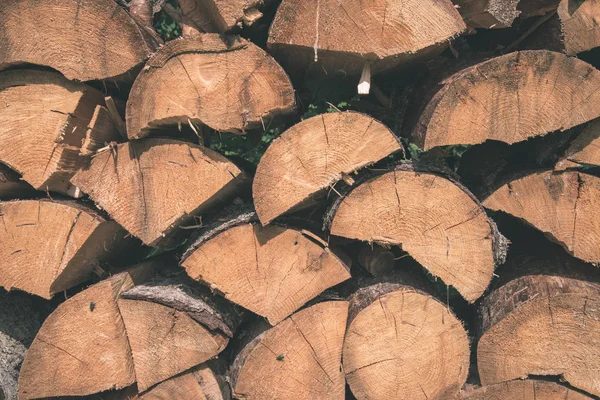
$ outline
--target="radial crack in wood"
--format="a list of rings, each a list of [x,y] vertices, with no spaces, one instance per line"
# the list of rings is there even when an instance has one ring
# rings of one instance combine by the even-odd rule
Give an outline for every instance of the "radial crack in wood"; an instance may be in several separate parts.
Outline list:
[[[526,380],[515,380],[482,387],[472,390],[466,390],[461,393],[460,399],[467,400],[487,400],[494,399],[527,400],[591,400],[592,398],[564,386],[551,382],[539,380],[528,379]]]
[[[512,53],[480,63],[456,73],[444,81],[441,87],[430,100],[412,132],[412,139],[421,148],[428,150],[434,147],[464,144],[478,144],[488,140],[502,141],[510,144],[555,131],[562,131],[600,117],[600,71],[583,61],[559,53],[532,50]]]
[[[146,244],[155,246],[167,243],[169,239],[185,232],[178,228],[195,216],[201,214],[217,202],[225,199],[239,188],[244,178],[243,172],[223,156],[209,149],[183,141],[167,139],[144,139],[121,144],[94,157],[89,167],[81,170],[72,178],[72,182],[95,201],[97,205],[108,212],[119,223],[133,235],[140,238]]]
[[[198,37],[170,41],[151,58],[134,83],[127,105],[127,129],[130,140],[146,136],[153,130],[191,123],[203,124],[217,131],[243,133],[247,130],[265,126],[271,117],[291,112],[295,105],[295,94],[287,74],[267,53],[247,40],[236,36],[222,36],[214,34],[205,34]]]
[[[296,124],[273,141],[259,162],[253,184],[253,199],[261,224],[266,225],[276,218],[288,212],[301,208],[326,191],[345,176],[374,163],[402,149],[399,139],[384,125],[368,116],[353,112],[345,112],[318,115]]]
[[[341,365],[341,355],[349,303],[342,301],[327,301],[304,309],[289,317],[274,327],[261,333],[250,341],[237,356],[230,371],[230,378],[235,398],[243,398],[249,400],[260,400],[268,398],[278,398],[343,400],[345,395],[345,386],[344,375]]]

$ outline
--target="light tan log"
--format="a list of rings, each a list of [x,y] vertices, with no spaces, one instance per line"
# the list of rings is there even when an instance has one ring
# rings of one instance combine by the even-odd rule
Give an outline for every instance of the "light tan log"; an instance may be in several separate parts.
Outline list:
[[[555,383],[539,380],[528,379],[526,380],[516,380],[500,383],[462,392],[460,399],[467,400],[488,400],[492,399],[529,400],[537,400],[541,399],[548,400],[590,400],[592,398],[573,390]]]

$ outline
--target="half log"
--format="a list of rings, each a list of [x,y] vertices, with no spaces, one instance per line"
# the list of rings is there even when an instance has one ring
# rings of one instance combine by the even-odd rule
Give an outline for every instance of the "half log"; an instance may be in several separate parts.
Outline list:
[[[353,179],[347,177],[360,169],[376,162],[402,149],[400,141],[386,126],[366,115],[353,112],[323,114],[307,119],[293,126],[273,141],[259,162],[253,184],[253,197],[258,216],[262,224],[266,225],[283,214],[300,208],[342,179]]]
[[[385,246],[399,246],[434,275],[441,278],[446,284],[455,287],[468,302],[473,302],[481,296],[490,283],[496,263],[502,263],[506,250],[506,243],[493,222],[489,219],[480,203],[463,187],[436,171],[416,168],[409,164],[401,164],[397,169],[366,181],[337,202],[329,213],[331,234],[351,239],[356,239]]]
[[[495,140],[510,144],[555,131],[561,131],[589,121],[600,116],[600,71],[579,59],[544,50],[531,50],[512,53],[480,63],[456,73],[443,82],[441,87],[428,103],[412,131],[412,140],[425,151],[434,147],[464,144],[478,144],[488,140]]]
[[[128,72],[144,62],[154,50],[145,40],[140,27],[133,20],[114,0],[84,0],[76,1],[50,0],[14,0],[6,2],[0,10],[0,24],[3,28],[0,33],[0,69],[22,64],[36,64],[50,67],[60,72],[71,80],[85,81],[115,78]],[[25,28],[31,35],[22,35]]]
[[[126,121],[129,139],[145,137],[153,130],[185,124],[202,124],[217,131],[242,133],[246,130],[264,126],[272,116],[291,112],[295,104],[295,94],[287,74],[267,53],[247,40],[236,36],[221,36],[214,34],[205,34],[198,37],[169,41],[148,62],[134,83],[127,105]]]
[[[467,400],[488,400],[492,399],[521,400],[534,400],[538,399],[549,400],[591,400],[592,398],[583,394],[558,384],[546,381],[528,379],[526,380],[516,380],[500,383],[462,392],[460,399]]]
[[[119,137],[109,115],[104,108],[104,97],[100,92],[84,84],[69,81],[56,72],[28,70],[11,70],[0,73],[0,124],[0,161],[22,174],[23,179],[39,190],[72,193],[69,180],[72,175],[87,162],[91,153]]]
[[[96,155],[88,167],[80,171],[72,178],[72,182],[95,201],[97,205],[108,212],[119,223],[133,235],[139,238],[148,245],[155,246],[164,244],[183,231],[178,228],[194,217],[204,212],[218,201],[222,200],[238,189],[245,175],[231,162],[216,152],[198,145],[177,140],[165,139],[143,139],[118,145]]]
[[[108,221],[93,211],[74,202],[42,200],[21,200],[0,202],[0,218],[3,227],[0,231],[0,285],[8,290],[15,288],[49,299],[55,294],[72,287],[91,278],[95,268],[102,262],[115,255],[113,252],[122,246],[126,232],[115,221]]]
[[[274,327],[252,336],[250,341],[238,354],[231,368],[230,375],[234,398],[243,398],[249,400],[260,400],[269,398],[280,399],[284,398],[326,400],[343,400],[345,393],[344,375],[341,364],[342,348],[348,310],[348,303],[344,301],[327,301],[304,309],[289,317]]]

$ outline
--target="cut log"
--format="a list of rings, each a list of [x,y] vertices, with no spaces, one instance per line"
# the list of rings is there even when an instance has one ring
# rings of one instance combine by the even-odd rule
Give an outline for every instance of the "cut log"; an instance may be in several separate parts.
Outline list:
[[[393,271],[395,263],[395,255],[391,250],[374,244],[373,245],[363,244],[360,249],[357,256],[358,264],[375,277],[382,276],[389,274]]]
[[[150,274],[163,265],[163,259],[153,259],[90,287],[61,304],[48,318],[44,323],[26,354],[19,379],[19,399],[34,399],[63,396],[81,396],[93,394],[108,390],[125,388],[135,382],[134,366],[124,324],[117,305],[117,299],[121,292],[148,278]]]
[[[96,155],[88,168],[81,170],[72,178],[72,182],[95,201],[97,205],[108,212],[119,223],[133,235],[139,238],[148,245],[156,246],[167,243],[170,238],[185,233],[179,227],[188,222],[194,216],[204,212],[216,202],[222,200],[238,189],[245,176],[235,165],[219,154],[207,148],[186,142],[168,139],[146,139],[121,144]]]
[[[228,223],[201,237],[184,255],[182,265],[193,279],[206,283],[211,289],[221,293],[229,300],[266,318],[273,325],[278,323],[325,290],[350,278],[349,268],[327,247],[300,231],[275,225],[262,227],[257,223],[245,223],[242,218],[237,226]]]
[[[49,299],[55,294],[72,287],[91,278],[95,268],[109,257],[114,256],[113,252],[121,247],[126,233],[115,221],[108,221],[93,211],[75,203],[44,200],[5,201],[0,204],[0,218],[3,227],[0,231],[0,285],[7,289],[16,288]]]
[[[317,62],[327,71],[332,73],[340,69],[350,75],[360,76],[366,63],[370,63],[373,75],[380,72],[406,62],[420,59],[440,53],[450,40],[465,30],[466,26],[450,0],[372,0],[367,2],[355,0],[341,2],[334,0],[284,0],[278,10],[270,31],[268,45],[277,58],[286,66],[295,67],[299,64],[304,67]]]
[[[482,143],[487,140],[495,140],[510,144],[555,131],[561,131],[597,118],[600,114],[600,71],[583,61],[558,53],[539,50],[512,53],[477,64],[453,75],[444,82],[440,90],[431,98],[412,132],[412,140],[425,151],[438,146]]]
[[[512,26],[513,22],[521,13],[517,7],[521,0],[452,0],[458,7],[459,12],[469,27],[474,28],[483,28],[487,29],[498,28],[506,28]]]
[[[546,400],[591,400],[592,398],[581,393],[555,383],[539,380],[516,380],[487,386],[473,390],[464,391],[460,398],[464,400],[488,400],[492,399],[531,400],[541,399]]]
[[[312,399],[343,400],[345,393],[344,375],[341,364],[342,347],[348,310],[348,303],[344,301],[327,301],[304,309],[289,317],[276,326],[257,335],[239,353],[232,366],[230,378],[235,398],[243,398],[249,400],[260,400],[269,398],[280,399]]]
[[[241,133],[248,129],[263,127],[272,116],[292,112],[295,102],[294,91],[286,73],[268,54],[250,42],[236,36],[221,36],[214,34],[207,34],[197,37],[170,41],[151,58],[134,83],[127,105],[126,121],[129,139],[145,137],[153,130],[185,124],[203,124],[217,131]]]
[[[552,240],[564,247],[571,254],[587,262],[600,263],[600,249],[597,245],[600,240],[600,226],[597,216],[600,211],[596,208],[600,207],[600,178],[575,171],[569,171],[562,173],[556,173],[552,171],[546,171],[528,175],[508,183],[489,196],[483,203],[486,208],[496,211],[502,211],[521,219],[543,232]]]
[[[253,186],[253,199],[261,224],[266,225],[276,218],[286,213],[300,208],[341,180],[345,177],[362,168],[372,164],[403,148],[398,139],[385,125],[363,114],[352,112],[344,112],[318,115],[303,121],[289,129],[273,141],[259,162]]]
[[[6,3],[0,10],[0,24],[3,28],[0,34],[0,69],[21,64],[34,64],[47,66],[59,71],[69,79],[83,81],[106,79],[114,78],[129,72],[146,60],[153,50],[146,41],[139,27],[128,14],[113,0],[82,0],[78,2],[58,0],[14,0]],[[22,36],[24,28],[32,35]]]
[[[597,119],[588,124],[583,130],[571,143],[569,147],[566,151],[563,159],[558,162],[555,169],[561,170],[572,167],[588,166],[600,166],[600,119]]]
[[[5,200],[32,195],[35,193],[34,189],[28,184],[22,180],[19,174],[3,164],[0,164],[0,200]]]
[[[196,26],[206,32],[224,33],[243,26],[243,25],[250,26],[263,16],[258,8],[265,0],[178,0],[182,12],[184,16],[194,22]]]
[[[85,156],[106,145],[105,141],[118,140],[118,134],[104,107],[104,99],[101,93],[90,87],[80,83],[70,82],[56,72],[25,70],[12,70],[0,72],[0,161],[22,174],[23,179],[39,190],[69,193],[70,188],[69,179],[89,159]]]
[[[533,375],[558,376],[573,386],[596,396],[600,395],[600,317],[600,284],[557,275],[535,274],[513,279],[485,297],[481,309],[483,334],[479,341],[477,349],[477,361],[482,385],[489,385]],[[548,260],[548,264],[557,263],[558,259]]]
[[[496,263],[502,263],[506,250],[505,240],[498,232],[494,223],[487,217],[481,204],[463,187],[434,170],[417,169],[409,164],[402,164],[395,170],[371,179],[355,188],[344,198],[338,200],[327,217],[332,219],[330,230],[332,235],[388,246],[399,246],[434,275],[441,278],[446,284],[455,287],[468,302],[473,302],[481,296],[490,283]]]

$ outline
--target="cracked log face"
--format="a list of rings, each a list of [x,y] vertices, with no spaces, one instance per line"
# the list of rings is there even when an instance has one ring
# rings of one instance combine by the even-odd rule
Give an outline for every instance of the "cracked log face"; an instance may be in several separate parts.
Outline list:
[[[329,288],[350,278],[349,268],[328,248],[316,242],[298,230],[275,226],[262,227],[257,222],[236,226],[219,233],[215,236],[192,247],[184,257],[182,264],[191,278],[205,283],[231,301],[266,318],[273,325],[277,324],[310,300]]]
[[[129,139],[147,136],[151,131],[175,127],[179,124],[195,123],[205,125],[217,131],[242,133],[246,130],[261,127],[276,115],[289,113],[294,109],[295,97],[293,88],[287,75],[274,59],[257,46],[237,36],[222,36],[214,34],[205,34],[199,37],[169,41],[148,62],[134,83],[127,105],[126,121]]]
[[[262,13],[257,8],[263,4],[263,0],[178,0],[179,5],[183,15],[193,22],[200,29],[205,32],[211,32],[222,33],[230,31],[243,25],[250,26],[257,20],[262,17]]]
[[[449,311],[448,307],[426,293],[401,284],[383,283],[362,288],[350,297],[350,315],[343,350],[343,365],[347,381],[353,394],[358,400],[367,399],[433,399],[452,398],[457,395],[468,375],[470,351],[466,332],[459,320]]]
[[[558,376],[571,385],[596,396],[600,395],[600,310],[600,285],[594,283],[558,276],[532,275],[515,279],[493,291],[483,300],[481,312],[483,318],[482,335],[478,343],[477,358],[479,373],[483,386],[516,379],[523,379],[530,375]]]
[[[473,390],[469,390],[462,392],[460,399],[467,400],[488,400],[492,399],[531,400],[541,399],[546,400],[591,400],[592,398],[561,385],[551,382],[528,379],[526,380],[515,380],[487,386]]]
[[[583,61],[558,53],[540,50],[515,52],[475,65],[453,75],[444,81],[441,88],[428,103],[412,133],[413,141],[425,150],[440,146],[482,143],[487,140],[495,140],[510,144],[555,131],[561,131],[589,121],[600,116],[600,71]]]
[[[0,203],[0,220],[4,229],[0,229],[0,285],[8,290],[15,288],[49,299],[55,294],[72,287],[92,277],[94,267],[113,252],[121,247],[126,232],[114,221],[108,221],[91,210],[72,202],[64,202],[41,200],[21,200]]]
[[[358,186],[343,199],[336,210],[330,230],[332,235],[390,246],[399,246],[430,272],[458,290],[468,302],[473,302],[481,296],[490,283],[496,260],[494,245],[501,242],[501,238],[480,204],[464,189],[438,174],[405,170],[396,170],[372,179]]]
[[[191,215],[197,215],[209,208],[216,202],[222,200],[234,192],[244,179],[244,174],[231,162],[216,152],[198,145],[172,139],[143,139],[122,144],[98,154],[94,157],[89,167],[79,171],[73,178],[72,182],[95,201],[97,205],[108,212],[113,218],[133,235],[141,239],[145,244],[154,246],[166,243],[169,238],[181,233],[180,226],[189,222],[192,226],[198,223],[191,221]]]
[[[85,0],[73,1],[53,0],[14,0],[6,2],[0,10],[0,68],[23,64],[36,64],[50,67],[60,72],[69,79],[83,81],[106,79],[114,78],[128,72],[145,61],[152,51],[144,39],[141,29],[125,11],[116,2],[109,0]],[[30,31],[31,35],[23,36],[23,29]]]
[[[512,26],[513,21],[522,13],[518,10],[518,6],[521,0],[454,0],[453,2],[459,7],[458,9],[461,15],[469,27],[474,28],[483,28],[487,29],[496,28],[506,28]]]
[[[266,225],[279,216],[299,208],[346,176],[364,167],[372,164],[403,148],[396,136],[385,126],[367,115],[353,112],[344,112],[319,115],[302,121],[286,131],[270,145],[258,164],[253,186],[254,205],[261,223]]]
[[[117,140],[118,134],[104,106],[104,98],[101,93],[86,85],[68,81],[58,73],[46,71],[24,70],[0,71],[0,103],[3,105],[0,110],[0,161],[21,174],[23,179],[37,189],[47,191],[56,191],[69,194],[72,189],[68,179],[86,163],[90,154],[105,145],[105,141]]]
[[[563,158],[563,159],[558,162],[555,169],[562,170],[573,167],[590,166],[600,166],[600,118],[589,123],[577,137],[572,141]]]
[[[270,30],[268,46],[283,61],[308,65],[318,60],[329,73],[340,69],[351,75],[360,74],[366,62],[372,63],[372,68],[375,73],[413,59],[428,55],[432,56],[442,51],[450,40],[464,31],[466,27],[461,17],[449,0],[372,0],[368,1],[352,0],[342,2],[335,0],[284,0],[280,6]]]
[[[486,208],[496,211],[502,211],[523,220],[544,233],[552,240],[562,246],[572,255],[587,262],[600,263],[600,250],[597,245],[600,240],[600,223],[597,217],[597,208],[600,203],[600,178],[590,175],[574,171],[559,173],[547,171],[529,175],[508,183],[489,196],[483,203]]]
[[[345,381],[341,363],[342,347],[348,311],[348,303],[344,301],[328,301],[311,306],[296,313],[275,326],[258,335],[245,346],[237,356],[230,371],[230,378],[235,398],[243,398],[249,400],[260,400],[269,398],[280,399],[284,398],[341,400],[345,398]]]

